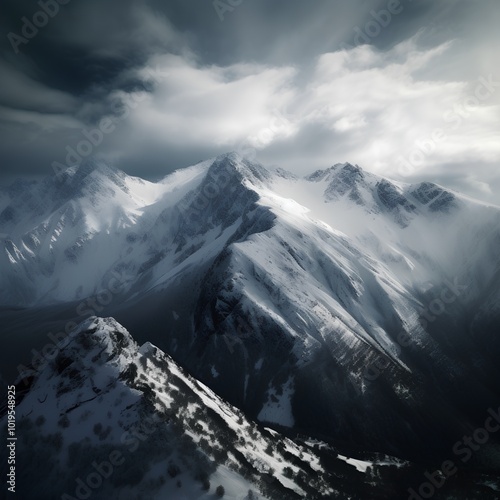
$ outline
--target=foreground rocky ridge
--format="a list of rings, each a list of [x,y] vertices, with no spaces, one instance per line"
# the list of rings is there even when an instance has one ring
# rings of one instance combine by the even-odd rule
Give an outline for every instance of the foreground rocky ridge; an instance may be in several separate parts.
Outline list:
[[[17,383],[17,442],[18,464],[17,491],[25,499],[117,498],[211,498],[219,485],[224,488],[226,498],[250,499],[347,498],[390,498],[403,493],[405,484],[384,484],[384,478],[395,474],[403,479],[413,475],[418,478],[421,471],[401,461],[384,457],[374,461],[360,461],[339,457],[334,449],[325,443],[304,440],[292,441],[247,419],[243,413],[224,401],[181,369],[172,359],[150,343],[138,346],[127,331],[112,318],[91,318],[80,325],[67,343],[46,367],[38,371],[27,368]]]

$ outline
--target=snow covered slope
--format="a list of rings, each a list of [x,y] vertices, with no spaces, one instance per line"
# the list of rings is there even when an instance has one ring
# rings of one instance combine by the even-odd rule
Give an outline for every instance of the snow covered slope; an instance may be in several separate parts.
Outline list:
[[[90,160],[78,168],[71,168],[61,174],[38,183],[17,182],[0,193],[0,226],[1,240],[0,265],[2,269],[2,305],[29,305],[71,301],[87,297],[102,289],[113,276],[110,271],[118,269],[125,259],[135,260],[138,266],[148,261],[157,250],[144,242],[137,242],[134,229],[139,225],[145,229],[154,222],[160,213],[180,199],[202,173],[202,169],[195,167],[182,171],[156,184],[129,176],[96,160]],[[136,247],[136,254],[129,256],[131,245]],[[123,269],[117,274],[123,277]]]
[[[268,171],[239,157],[233,153],[177,171],[156,184],[131,177],[97,160],[92,160],[41,182],[17,182],[0,193],[0,263],[2,268],[0,304],[6,306],[43,305],[82,299],[102,290],[115,273],[145,285],[144,275],[151,270],[148,286],[164,281],[169,273],[194,254],[191,264],[211,258],[234,237],[244,239],[245,234],[263,233],[274,225],[274,219],[283,224],[300,225],[305,237],[319,228],[340,241],[345,234],[364,256],[372,257],[388,269],[400,284],[422,290],[444,278],[455,278],[458,270],[475,265],[488,256],[486,264],[498,269],[499,259],[494,257],[490,243],[497,245],[500,211],[494,207],[486,207],[432,184],[406,185],[378,177],[348,163],[339,164],[301,179],[282,171]],[[492,269],[484,268],[482,274],[491,274]]]
[[[500,399],[499,389],[490,382],[500,375],[496,360],[500,350],[497,332],[500,324],[500,209],[479,204],[433,184],[407,185],[380,178],[346,162],[300,179],[282,170],[270,170],[231,153],[177,172],[156,184],[139,181],[95,161],[37,185],[14,185],[1,196],[0,216],[1,248],[0,303],[5,306],[42,306],[75,301],[76,316],[94,313],[113,315],[140,339],[153,341],[219,394],[267,424],[344,441],[349,445],[411,456],[445,454],[459,434],[484,419],[484,411]],[[487,447],[483,450],[485,466],[489,461]]]
[[[403,495],[411,474],[418,480],[421,469],[385,457],[374,462],[359,461],[340,456],[329,446],[320,442],[294,442],[247,419],[242,412],[231,406],[186,373],[172,359],[150,343],[138,346],[127,331],[114,320],[93,317],[79,325],[46,367],[37,371],[28,368],[17,383],[17,419],[18,493],[24,499],[40,500],[82,498],[109,499],[213,499],[218,487],[223,486],[226,499],[251,500],[264,499],[375,498],[394,498]],[[378,478],[388,470],[395,470],[402,482],[386,484]]]

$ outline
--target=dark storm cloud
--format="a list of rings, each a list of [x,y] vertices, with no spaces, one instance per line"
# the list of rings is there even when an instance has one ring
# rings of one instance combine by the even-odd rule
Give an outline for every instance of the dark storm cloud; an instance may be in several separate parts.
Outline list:
[[[26,1],[6,2],[0,24],[2,34],[1,41],[0,126],[4,133],[0,141],[0,150],[3,173],[24,171],[32,173],[50,173],[50,163],[65,151],[65,146],[74,142],[77,130],[95,125],[104,116],[118,112],[119,107],[114,105],[110,94],[121,90],[126,93],[142,90],[151,91],[151,82],[146,78],[138,78],[131,70],[142,67],[151,55],[157,52],[183,53],[184,45],[182,37],[161,13],[147,8],[144,3],[130,0],[112,1],[92,0],[84,2],[75,0],[65,5],[44,1],[40,3]],[[35,27],[36,34],[29,38],[25,35],[34,32],[30,25],[43,10],[41,3],[53,9],[45,26]]]
[[[102,154],[132,174],[156,178],[172,170],[231,149],[254,149],[258,159],[302,172],[306,164],[315,169],[339,161],[352,161],[383,174],[397,174],[395,158],[412,150],[412,141],[421,139],[442,122],[434,108],[465,99],[478,76],[491,74],[499,12],[494,1],[434,0],[318,0],[313,3],[302,0],[168,0],[67,0],[65,5],[55,4],[56,0],[6,0],[0,20],[0,175],[50,173],[55,160],[61,166],[86,137],[101,138],[91,154]],[[459,154],[468,159],[478,149],[482,176],[499,157],[491,137],[479,142],[496,124],[494,117],[499,92],[492,99],[479,103],[478,111],[459,128],[413,176],[432,174],[446,181],[448,171],[451,185],[475,184],[475,189],[486,193],[490,187],[474,180],[455,159]],[[59,11],[33,36],[20,41],[24,25],[40,13],[43,4]],[[105,133],[96,132],[106,117],[113,120]],[[476,141],[473,149],[463,150],[464,136]],[[490,184],[498,186],[493,175]]]
[[[1,47],[3,55],[12,65],[19,67],[20,61],[27,61],[36,73],[37,79],[43,84],[76,94],[84,94],[97,85],[103,86],[116,83],[117,78],[128,68],[139,66],[144,63],[148,56],[156,51],[176,49],[171,42],[170,28],[167,20],[156,19],[153,12],[149,12],[142,9],[143,2],[136,2],[132,0],[113,1],[107,0],[88,0],[84,2],[73,0],[66,5],[60,5],[56,16],[50,18],[46,26],[38,28],[38,33],[26,43],[14,43],[8,37],[9,32],[21,36],[24,24],[23,17],[31,21],[37,12],[42,10],[40,3],[25,1],[8,1],[4,3],[5,15],[0,22],[2,30]],[[19,57],[14,57],[15,50],[19,51]]]

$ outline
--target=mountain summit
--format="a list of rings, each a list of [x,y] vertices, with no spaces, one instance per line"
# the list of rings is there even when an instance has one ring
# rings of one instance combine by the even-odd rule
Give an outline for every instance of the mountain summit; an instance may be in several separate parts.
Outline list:
[[[490,382],[500,375],[497,365],[500,288],[500,211],[430,183],[411,185],[384,179],[345,162],[301,179],[282,170],[271,170],[231,153],[175,172],[154,184],[92,163],[72,173],[85,179],[71,191],[63,181],[53,199],[41,195],[48,183],[28,184],[3,192],[0,225],[1,304],[5,307],[38,307],[38,328],[54,328],[61,317],[80,321],[85,314],[114,316],[141,341],[151,341],[176,359],[201,381],[254,418],[287,432],[298,432],[411,459],[441,458],[461,433],[482,420],[481,408],[491,407],[500,395]],[[22,312],[10,311],[3,324],[16,352],[25,354]],[[478,459],[487,467],[490,443]],[[469,398],[477,403],[472,408],[461,403]]]

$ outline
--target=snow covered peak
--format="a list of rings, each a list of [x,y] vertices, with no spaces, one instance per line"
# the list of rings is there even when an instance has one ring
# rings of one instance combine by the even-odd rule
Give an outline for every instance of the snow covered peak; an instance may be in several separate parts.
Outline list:
[[[293,441],[256,424],[178,366],[168,355],[148,342],[139,348],[127,331],[112,318],[93,317],[80,324],[67,345],[62,345],[45,368],[25,374],[16,385],[18,397],[16,417],[20,432],[17,444],[17,458],[24,466],[19,468],[18,489],[22,498],[73,498],[86,488],[98,499],[117,498],[186,499],[209,500],[216,497],[217,488],[224,488],[227,498],[248,499],[322,499],[348,492],[350,497],[359,497],[365,490],[384,489],[384,485],[360,472],[354,461],[352,466],[329,445],[319,442]],[[112,477],[108,474],[111,453],[118,458]],[[376,469],[378,463],[364,462]]]
[[[112,317],[104,318],[94,316],[87,319],[82,322],[71,336],[80,344],[77,349],[80,356],[88,354],[98,345],[102,352],[106,352],[108,355],[107,361],[120,355],[125,352],[129,355],[138,348],[130,333]],[[74,348],[73,343],[69,343],[68,347]]]
[[[361,169],[346,162],[344,165],[332,167],[332,169],[326,178],[328,185],[325,191],[325,198],[328,200],[336,199],[347,194],[352,201],[361,205],[365,200],[361,191],[364,187],[366,191],[367,184],[363,182],[365,178],[365,174]]]
[[[340,175],[344,177],[355,177],[362,178],[364,175],[363,170],[359,166],[351,164],[347,162],[345,163],[338,163],[327,169],[317,170],[311,174],[305,176],[305,179],[315,182],[324,181],[331,182],[336,176]]]
[[[303,179],[308,182],[318,186],[322,191],[322,197],[326,202],[337,204],[342,212],[355,206],[362,207],[365,213],[372,214],[384,214],[402,227],[407,227],[411,220],[417,217],[430,215],[435,216],[437,212],[447,213],[460,207],[462,198],[447,190],[429,182],[413,185],[394,181],[365,171],[358,166],[347,163],[335,165],[325,170],[319,170]]]
[[[267,181],[271,179],[271,174],[266,168],[259,164],[251,161],[243,157],[239,154],[235,152],[224,154],[215,158],[208,171],[208,176],[216,178],[227,176],[233,179],[233,182],[240,182],[244,180],[260,183]]]
[[[358,239],[362,251],[379,259],[390,254],[392,260],[401,261],[400,251],[407,255],[410,247],[419,247],[424,238],[411,238],[416,234],[428,234],[431,226],[440,224],[439,217],[456,213],[463,204],[460,197],[430,183],[411,185],[391,181],[362,170],[358,165],[340,163],[301,179],[283,170],[270,170],[233,152],[227,153],[185,169],[178,170],[156,183],[129,176],[100,160],[90,159],[62,174],[59,179],[38,183],[22,183],[0,195],[0,254],[0,266],[5,270],[0,279],[0,304],[7,305],[49,303],[85,299],[105,286],[112,273],[126,271],[131,280],[148,279],[142,285],[147,288],[192,254],[202,255],[206,244],[211,252],[221,251],[209,245],[217,240],[222,246],[233,238],[244,239],[254,232],[263,233],[272,227],[276,218],[307,218]],[[413,224],[414,228],[404,234],[398,231]],[[435,255],[429,255],[429,261],[435,261]],[[426,246],[421,252],[431,253]]]
[[[98,173],[107,176],[118,175],[122,176],[125,174],[110,164],[101,159],[93,157],[85,159],[75,170],[76,174],[81,178],[82,178],[93,173]]]
[[[42,383],[56,376],[64,376],[72,373],[76,370],[82,372],[105,364],[119,376],[126,368],[138,347],[128,331],[124,328],[113,318],[105,318],[91,317],[81,322],[68,336],[66,340],[59,345],[60,349],[55,359],[42,370],[38,369],[37,377]],[[37,372],[33,367],[28,367],[28,370],[20,374],[20,381]],[[75,388],[74,381],[67,380],[68,384]],[[65,370],[71,366],[72,370]]]
[[[67,170],[57,175],[55,179],[57,195],[82,196],[89,192],[96,193],[97,191],[118,188],[127,191],[126,181],[128,177],[124,172],[118,169],[102,160],[94,158],[87,158],[80,165],[68,168]]]

